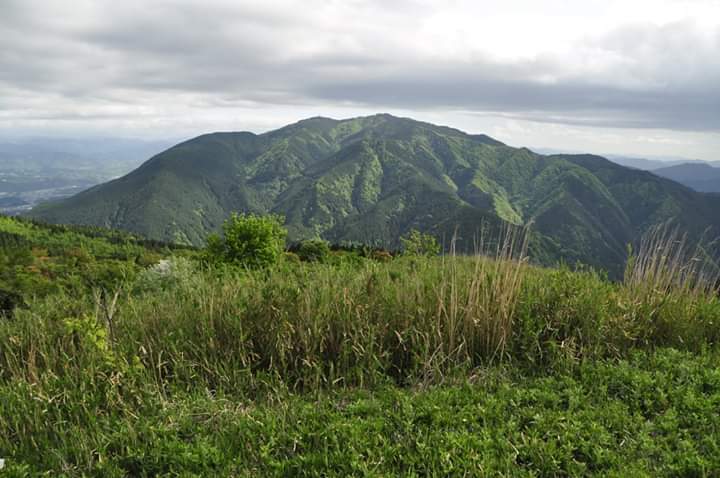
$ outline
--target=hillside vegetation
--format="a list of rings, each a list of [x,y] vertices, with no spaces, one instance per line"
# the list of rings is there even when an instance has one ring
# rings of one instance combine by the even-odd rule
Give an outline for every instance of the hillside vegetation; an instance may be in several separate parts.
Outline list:
[[[189,248],[141,239],[126,233],[88,227],[47,225],[0,215],[0,298],[12,295],[22,303],[24,298],[43,297],[60,292],[83,294],[95,288],[108,288],[124,280],[131,280],[139,272],[153,264],[172,251],[180,254]]]
[[[154,239],[202,246],[210,232],[215,232],[232,211],[284,215],[291,242],[320,236],[332,242],[350,241],[381,245],[392,250],[399,246],[398,238],[413,229],[433,234],[446,247],[457,232],[457,250],[472,251],[474,240],[482,228],[497,229],[505,223],[534,226],[531,247],[535,259],[545,264],[583,262],[621,276],[628,243],[634,242],[651,226],[672,219],[697,239],[709,227],[712,237],[720,234],[718,214],[719,198],[697,193],[646,172],[628,169],[593,155],[538,155],[527,149],[510,147],[484,135],[470,135],[454,129],[387,115],[379,115],[345,120],[312,118],[260,135],[245,132],[209,134],[184,142],[159,154],[128,175],[59,202],[36,208],[31,215],[49,222],[98,225],[132,231]]]
[[[266,476],[465,475],[544,476],[633,473],[650,476],[709,476],[720,467],[720,424],[716,410],[720,395],[719,339],[720,305],[711,275],[686,260],[676,236],[660,232],[648,240],[629,265],[625,282],[611,282],[594,272],[538,268],[525,261],[522,233],[510,231],[480,248],[492,255],[428,257],[333,250],[318,256],[287,253],[274,265],[256,270],[205,260],[200,252],[144,243],[126,235],[93,229],[57,228],[2,217],[0,256],[17,276],[52,278],[53,287],[40,295],[30,283],[1,283],[24,298],[0,318],[0,457],[6,458],[6,475],[128,476]],[[69,260],[72,246],[84,261]]]

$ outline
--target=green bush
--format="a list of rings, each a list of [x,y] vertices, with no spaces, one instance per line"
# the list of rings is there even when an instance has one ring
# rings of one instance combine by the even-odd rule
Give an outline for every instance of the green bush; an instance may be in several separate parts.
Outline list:
[[[422,233],[417,230],[413,229],[406,235],[400,238],[403,254],[417,256],[433,256],[438,255],[441,249],[439,244],[435,238],[431,234]]]
[[[278,215],[259,215],[251,213],[233,213],[229,219],[223,224],[223,236],[210,235],[205,252],[205,258],[210,262],[221,262],[241,265],[253,269],[259,269],[275,264],[283,253],[287,231],[283,226],[284,218]]]
[[[357,268],[363,266],[365,263],[366,259],[360,255],[358,251],[352,251],[339,250],[335,251],[332,251],[328,259],[328,264],[337,267],[350,266],[348,267]]]
[[[306,240],[301,243],[297,251],[297,254],[301,260],[309,262],[325,262],[328,258],[330,254],[330,247],[327,241],[320,239],[312,239],[310,240]]]
[[[290,251],[286,251],[284,254],[284,261],[291,264],[296,265],[301,263],[301,260],[299,256],[295,253]]]

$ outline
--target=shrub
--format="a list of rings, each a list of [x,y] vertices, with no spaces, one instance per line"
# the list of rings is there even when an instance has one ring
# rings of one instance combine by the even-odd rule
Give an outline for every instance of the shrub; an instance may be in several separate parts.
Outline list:
[[[287,263],[294,264],[299,264],[301,261],[300,257],[295,253],[290,251],[286,251],[284,254],[284,258]]]
[[[370,257],[374,260],[375,260],[379,262],[389,262],[392,260],[392,256],[388,251],[382,250],[376,250],[371,253]]]
[[[345,265],[353,267],[358,267],[362,266],[365,262],[365,258],[356,251],[338,250],[336,251],[332,251],[328,259],[328,263],[333,266],[337,267],[341,267]]]
[[[312,239],[310,240],[306,240],[301,243],[297,251],[297,254],[301,260],[311,262],[325,262],[329,256],[330,252],[330,247],[327,241],[320,239]]]
[[[422,233],[417,230],[413,229],[406,235],[400,238],[403,253],[407,255],[422,256],[433,256],[439,254],[440,250],[440,246],[436,239],[431,234]]]
[[[267,267],[276,263],[283,253],[287,230],[283,227],[284,217],[277,215],[260,215],[249,213],[233,214],[223,225],[223,236],[210,235],[205,252],[205,258],[210,262],[223,262],[241,265],[253,269],[257,269]]]

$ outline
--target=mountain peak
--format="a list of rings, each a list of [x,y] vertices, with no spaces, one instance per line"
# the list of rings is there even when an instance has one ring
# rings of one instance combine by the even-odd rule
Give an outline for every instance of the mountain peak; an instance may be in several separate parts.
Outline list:
[[[659,168],[658,170],[668,170],[673,169],[678,170],[682,169],[686,170],[707,171],[713,171],[718,169],[710,164],[703,162],[688,162],[675,165],[668,166],[663,168]]]
[[[689,187],[697,191],[708,192],[720,192],[720,168],[704,162],[694,162],[690,163],[684,163],[653,170],[652,173],[662,177],[676,181]]]
[[[474,237],[483,224],[498,228],[504,221],[519,225],[532,222],[539,260],[547,262],[561,257],[569,263],[580,262],[618,271],[625,259],[626,245],[648,226],[648,217],[661,221],[678,218],[690,232],[720,226],[716,211],[720,200],[693,192],[673,182],[610,164],[592,156],[541,156],[525,148],[511,148],[485,135],[471,135],[453,128],[382,113],[341,120],[315,116],[264,134],[223,133],[191,139],[158,155],[128,175],[56,203],[33,209],[33,216],[53,222],[109,226],[168,241],[202,244],[209,233],[217,230],[232,211],[283,214],[291,241],[320,236],[334,242],[348,240],[396,248],[400,237],[413,228],[447,238],[459,236],[458,250],[472,250]]]

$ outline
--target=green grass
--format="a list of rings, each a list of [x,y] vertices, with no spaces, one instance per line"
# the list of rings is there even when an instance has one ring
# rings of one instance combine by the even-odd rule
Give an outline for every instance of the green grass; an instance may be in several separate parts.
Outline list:
[[[125,382],[133,379],[99,380],[84,390],[58,383],[53,394],[45,394],[26,382],[6,383],[0,388],[1,449],[9,461],[8,477],[47,471],[68,476],[440,476],[576,476],[594,474],[621,476],[711,476],[720,466],[720,419],[716,413],[720,400],[720,371],[716,356],[661,350],[653,353],[635,353],[626,361],[586,361],[561,374],[521,376],[506,368],[481,369],[464,384],[453,383],[422,389],[409,389],[387,386],[369,390],[347,389],[299,395],[277,390],[256,401],[230,394],[211,394],[200,391],[165,394],[155,389],[136,394]]]
[[[663,271],[677,270],[677,260],[664,266],[639,258],[625,283],[611,282],[595,272],[537,268],[500,246],[499,260],[480,257],[400,257],[384,263],[347,252],[334,252],[323,264],[287,260],[268,270],[248,271],[232,267],[204,266],[193,260],[194,251],[146,250],[142,244],[93,238],[85,262],[63,261],[69,243],[86,241],[68,229],[63,239],[39,226],[9,221],[17,238],[0,253],[19,272],[44,276],[37,261],[53,263],[57,274],[82,276],[81,282],[47,279],[57,287],[41,295],[12,282],[27,303],[0,319],[0,457],[7,460],[3,476],[580,476],[712,476],[720,466],[720,361],[720,301],[711,288],[688,287],[689,273],[672,282]],[[120,260],[113,255],[129,246],[170,262],[145,268],[134,253]],[[57,241],[57,253],[14,264],[17,250],[49,249],[48,241]],[[98,273],[113,271],[118,260],[133,272],[99,280],[83,268],[90,262]]]

